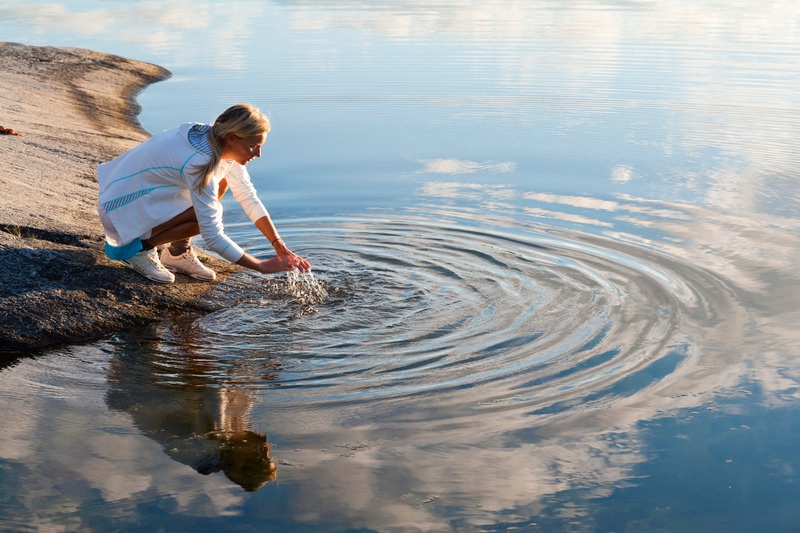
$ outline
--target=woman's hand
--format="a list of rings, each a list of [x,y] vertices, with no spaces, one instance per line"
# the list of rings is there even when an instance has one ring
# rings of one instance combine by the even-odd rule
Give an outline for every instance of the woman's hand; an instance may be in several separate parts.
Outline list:
[[[297,269],[303,272],[307,272],[311,270],[310,264],[303,258],[292,253],[289,253],[266,260],[258,261],[254,269],[267,274],[293,270]]]
[[[311,267],[310,263],[301,257],[295,254],[283,245],[279,252],[276,245],[276,257],[266,260],[260,260],[246,253],[237,263],[241,265],[258,271],[266,274],[275,273],[297,269],[301,272],[305,273],[310,271]]]
[[[260,261],[256,269],[263,273],[273,273],[297,269],[301,272],[305,273],[311,270],[310,262],[295,254],[288,249],[282,239],[277,239],[272,243],[276,253],[276,257],[268,260]]]
[[[291,270],[297,268],[302,272],[307,272],[311,270],[311,266],[309,262],[303,258],[295,254],[290,250],[286,246],[282,239],[277,239],[273,245],[276,253],[277,258],[286,262],[286,264],[292,266],[287,270]]]
[[[262,261],[246,253],[243,256],[237,263],[242,266],[256,270],[263,273],[275,273],[297,269],[301,272],[305,273],[311,271],[311,266],[309,262],[289,250],[278,234],[276,228],[268,215],[258,219],[255,223],[256,226],[262,233],[271,242],[276,254],[274,258]]]

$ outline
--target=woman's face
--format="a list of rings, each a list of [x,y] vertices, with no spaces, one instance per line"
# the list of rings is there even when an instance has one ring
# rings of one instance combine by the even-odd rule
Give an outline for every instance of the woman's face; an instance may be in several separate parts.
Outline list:
[[[261,148],[266,140],[267,135],[265,134],[243,137],[239,137],[230,132],[224,139],[223,144],[222,159],[228,159],[233,160],[242,165],[246,165],[250,160],[261,156]]]

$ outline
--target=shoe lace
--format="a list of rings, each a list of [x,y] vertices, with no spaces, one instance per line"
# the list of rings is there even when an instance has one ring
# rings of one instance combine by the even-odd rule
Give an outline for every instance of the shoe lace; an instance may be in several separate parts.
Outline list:
[[[153,249],[149,250],[145,255],[147,259],[152,265],[160,270],[161,265],[158,259],[157,251],[154,247]]]

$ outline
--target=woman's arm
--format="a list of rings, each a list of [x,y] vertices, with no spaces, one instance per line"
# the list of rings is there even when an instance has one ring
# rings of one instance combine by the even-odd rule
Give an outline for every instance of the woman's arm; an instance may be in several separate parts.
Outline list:
[[[261,261],[253,257],[246,253],[236,264],[257,270],[264,273],[271,273],[289,270],[296,268],[303,272],[307,272],[311,270],[311,266],[308,261],[290,251],[283,241],[280,237],[270,217],[267,215],[258,219],[255,223],[256,226],[267,239],[271,242],[276,253],[276,257],[269,260]]]
[[[311,268],[308,262],[294,254],[278,256],[267,260],[259,260],[246,252],[237,263],[238,265],[258,271],[267,274],[293,270],[296,268],[302,272],[308,272]]]
[[[290,251],[281,238],[266,209],[258,196],[245,167],[234,163],[226,174],[226,182],[230,187],[234,196],[248,216],[259,230],[271,243],[276,253],[276,257],[265,261],[261,261],[246,253],[236,264],[267,273],[279,272],[296,268],[303,272],[311,271],[311,267],[308,261]]]

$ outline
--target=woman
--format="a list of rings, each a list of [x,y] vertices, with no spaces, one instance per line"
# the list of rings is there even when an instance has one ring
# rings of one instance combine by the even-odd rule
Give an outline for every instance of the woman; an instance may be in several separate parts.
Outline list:
[[[311,267],[307,261],[291,252],[280,237],[267,211],[258,197],[245,166],[254,158],[259,157],[270,128],[269,120],[256,108],[246,104],[237,104],[222,112],[213,125],[188,123],[155,135],[140,145],[112,160],[98,166],[99,197],[98,212],[106,234],[106,252],[109,257],[121,261],[152,281],[171,284],[175,278],[173,272],[183,273],[198,279],[212,281],[217,275],[198,260],[190,244],[191,237],[200,234],[209,248],[227,260],[262,273],[272,273],[296,269],[306,273]],[[273,259],[260,260],[248,254],[224,233],[220,200],[229,187],[247,215],[271,243],[277,254]],[[159,258],[156,246],[168,244]]]

